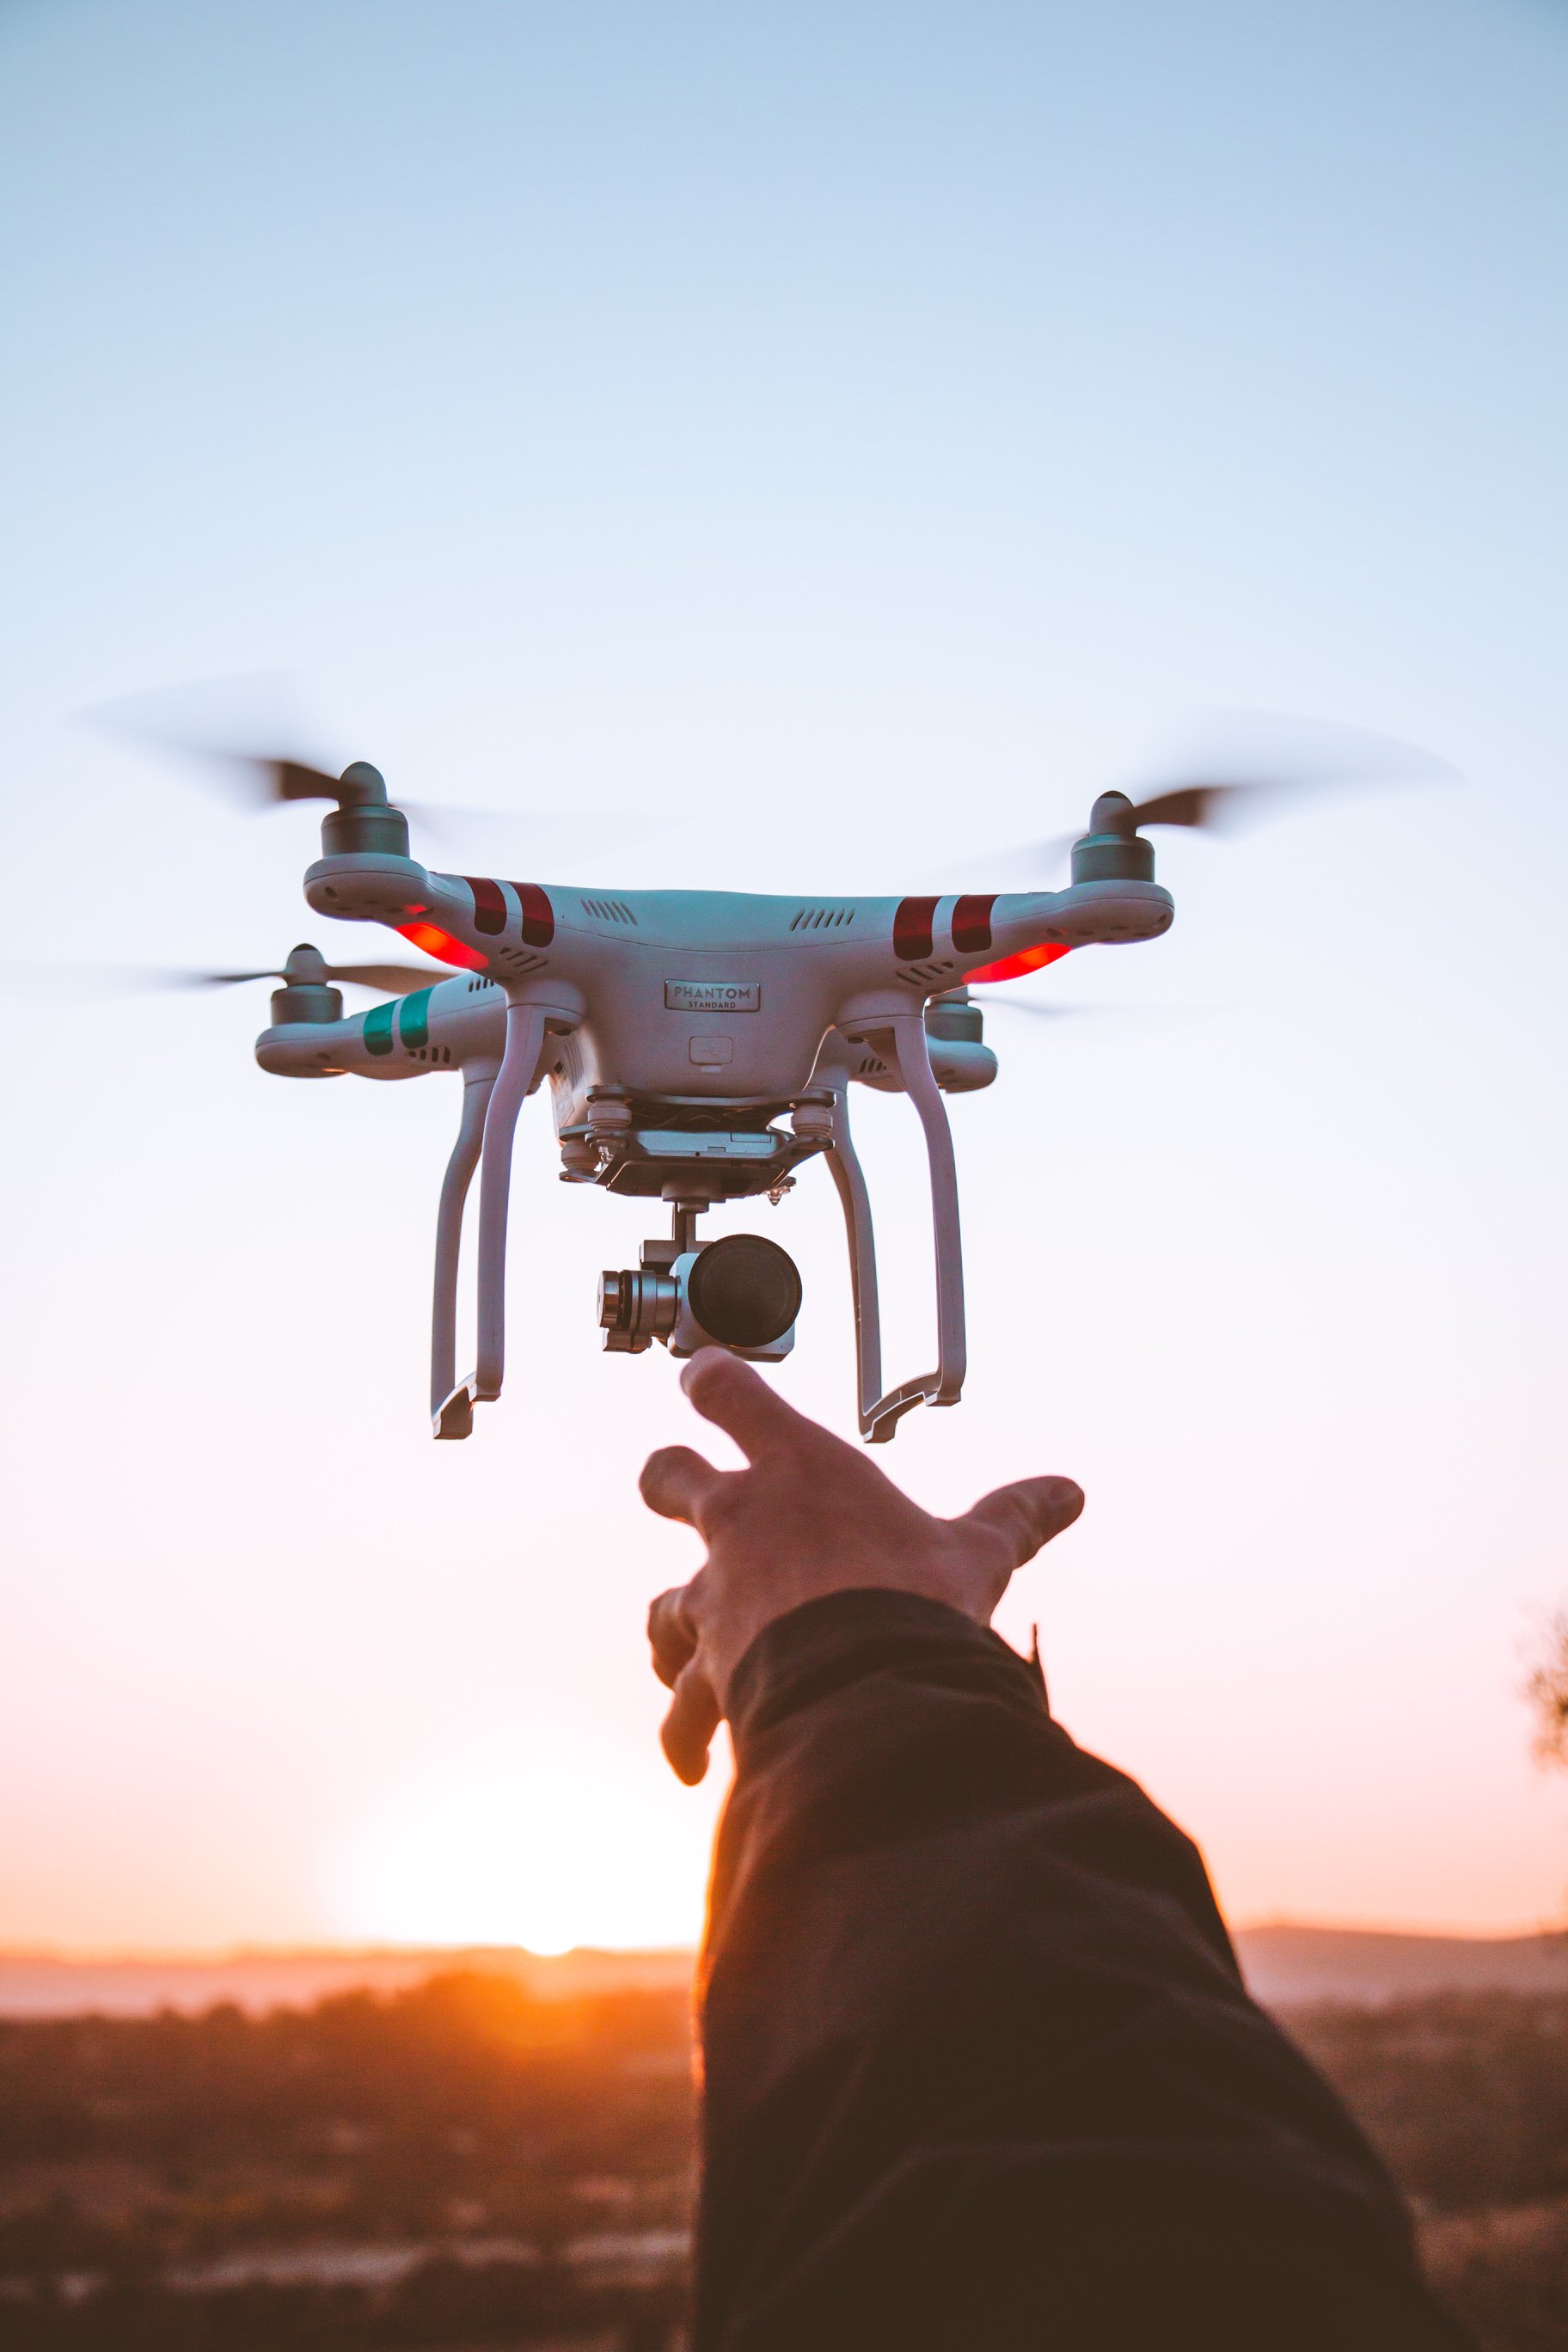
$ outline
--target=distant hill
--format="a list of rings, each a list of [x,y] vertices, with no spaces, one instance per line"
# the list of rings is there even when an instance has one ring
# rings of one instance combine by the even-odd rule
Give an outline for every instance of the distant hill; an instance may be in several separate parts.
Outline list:
[[[690,1979],[693,1955],[684,1950],[624,1952],[585,1949],[545,1958],[515,1948],[366,1948],[238,1952],[213,1957],[78,1960],[42,1954],[0,1953],[0,2015],[148,2014],[164,2007],[192,2013],[227,2001],[252,2012],[309,2005],[326,1996],[362,1987],[388,1992],[452,1969],[475,1969],[514,1979],[538,1998],[567,1998],[603,1989],[680,1986]],[[1249,1987],[1260,2000],[1277,2009],[1328,2000],[1371,2006],[1428,1992],[1499,1990],[1524,1993],[1568,1993],[1568,1932],[1489,1939],[1280,1924],[1241,1929],[1235,1937]]]
[[[1249,1988],[1261,2002],[1277,2008],[1332,2000],[1373,2007],[1403,1998],[1444,1991],[1506,1990],[1520,1993],[1568,1993],[1568,1933],[1544,1933],[1502,1938],[1454,1937],[1313,1927],[1279,1923],[1240,1930],[1235,1938]]]

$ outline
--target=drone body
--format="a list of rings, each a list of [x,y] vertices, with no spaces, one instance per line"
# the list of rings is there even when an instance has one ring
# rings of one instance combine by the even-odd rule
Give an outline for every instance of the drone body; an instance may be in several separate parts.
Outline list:
[[[468,1435],[474,1404],[498,1396],[503,1373],[505,1244],[513,1129],[525,1097],[548,1081],[564,1181],[668,1202],[673,1232],[644,1245],[640,1267],[603,1277],[600,1317],[609,1350],[639,1353],[658,1338],[679,1355],[714,1342],[770,1360],[792,1346],[800,1281],[784,1251],[755,1235],[696,1244],[695,1217],[714,1203],[787,1191],[802,1160],[825,1154],[845,1212],[856,1307],[860,1431],[882,1442],[914,1404],[957,1402],[964,1374],[964,1317],[956,1178],[943,1095],[987,1085],[996,1070],[964,983],[1017,976],[1083,945],[1150,940],[1167,929],[1174,911],[1121,795],[1104,795],[1074,854],[1074,883],[1060,892],[896,898],[591,890],[432,872],[408,856],[406,824],[374,769],[356,763],[331,790],[341,804],[322,824],[323,855],[304,878],[308,903],[331,918],[384,923],[458,974],[349,1020],[315,950],[295,950],[256,1053],[276,1075],[399,1077],[460,1069],[464,1110],[437,1215],[431,1410],[437,1436]],[[908,1093],[924,1130],[932,1205],[938,1317],[937,1367],[883,1391],[871,1212],[846,1108],[851,1081]],[[455,1324],[462,1213],[475,1167],[480,1170],[477,1360],[467,1380],[455,1376]]]

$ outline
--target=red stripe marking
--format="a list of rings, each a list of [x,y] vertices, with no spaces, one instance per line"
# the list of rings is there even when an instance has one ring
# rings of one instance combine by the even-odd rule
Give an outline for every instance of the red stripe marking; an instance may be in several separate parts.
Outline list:
[[[920,961],[930,958],[933,951],[933,927],[938,898],[906,898],[900,903],[894,917],[893,941],[896,956],[901,961]]]
[[[991,919],[997,893],[987,896],[963,896],[957,900],[952,918],[952,933],[954,949],[963,953],[981,952],[992,945]]]
[[[1064,944],[1048,944],[1027,949],[965,974],[965,983],[992,983],[1014,979],[1044,968],[1066,956],[1071,950]]]
[[[554,923],[551,901],[543,889],[532,884],[513,884],[521,901],[522,936],[525,943],[536,947],[548,947],[553,940]]]
[[[486,877],[463,877],[473,895],[475,926],[481,933],[495,936],[503,932],[506,923],[506,904],[501,889],[495,880]]]

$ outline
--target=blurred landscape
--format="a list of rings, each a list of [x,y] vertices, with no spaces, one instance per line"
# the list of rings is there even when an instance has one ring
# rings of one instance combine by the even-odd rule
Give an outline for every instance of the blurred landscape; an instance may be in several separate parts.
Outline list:
[[[555,2347],[555,2352],[677,2352],[681,2344],[694,2181],[689,1954],[258,1953],[202,1962],[0,1959],[0,2336],[17,2352],[262,2352],[262,2347]],[[1542,2352],[1568,2342],[1568,1936],[1472,1940],[1276,1926],[1238,1937],[1251,1980],[1343,2095],[1394,2171],[1416,2213],[1426,2258],[1440,2291],[1491,2352]]]

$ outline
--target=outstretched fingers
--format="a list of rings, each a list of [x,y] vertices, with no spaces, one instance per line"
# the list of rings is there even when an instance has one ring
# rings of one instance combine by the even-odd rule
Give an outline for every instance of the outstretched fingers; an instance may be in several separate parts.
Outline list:
[[[994,1490],[954,1523],[959,1527],[977,1527],[1003,1538],[1010,1553],[1009,1570],[1023,1565],[1051,1539],[1073,1523],[1083,1509],[1084,1495],[1074,1481],[1058,1475],[1025,1479]]]

